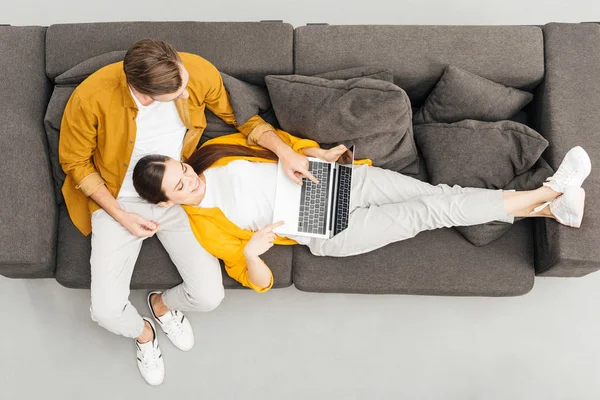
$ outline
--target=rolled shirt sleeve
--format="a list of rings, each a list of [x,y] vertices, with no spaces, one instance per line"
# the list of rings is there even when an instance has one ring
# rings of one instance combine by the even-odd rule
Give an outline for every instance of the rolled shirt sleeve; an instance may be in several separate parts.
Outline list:
[[[82,191],[88,197],[105,183],[93,163],[92,157],[97,146],[97,118],[74,91],[66,106],[61,125],[59,141],[59,161],[66,174],[73,180],[76,188]]]

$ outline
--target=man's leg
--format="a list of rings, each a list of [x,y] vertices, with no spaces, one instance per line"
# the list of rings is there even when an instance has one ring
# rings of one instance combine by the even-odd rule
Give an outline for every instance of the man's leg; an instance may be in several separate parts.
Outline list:
[[[98,210],[92,216],[92,254],[91,258],[92,274],[91,288],[92,302],[91,310],[92,319],[111,332],[136,339],[136,355],[138,367],[142,375],[147,382],[153,385],[161,383],[164,377],[164,363],[158,342],[152,322],[143,319],[129,300],[129,290],[132,273],[144,239],[133,236],[130,232],[103,210]],[[152,207],[146,203],[134,201],[118,201],[126,211],[133,212],[147,219],[151,219]]]
[[[399,203],[378,206],[374,205],[364,208],[357,208],[351,213],[348,228],[331,239],[311,239],[308,246],[313,254],[323,256],[335,256],[340,257],[360,254],[375,250],[388,244],[413,237],[422,231],[446,227],[475,225],[497,220],[511,221],[512,217],[505,212],[502,190],[479,190],[474,192],[455,194],[444,194],[421,197]]]
[[[92,214],[91,286],[91,310],[92,319],[100,325],[111,332],[131,338],[138,338],[144,330],[144,321],[135,308],[129,301],[129,286],[135,263],[139,254],[143,239],[134,236],[102,209]]]
[[[162,227],[157,234],[183,279],[183,283],[164,292],[161,299],[167,309],[185,311],[201,311],[206,312],[215,309],[221,302],[224,297],[224,291],[221,268],[218,259],[209,253],[199,244],[192,231],[187,215],[181,206],[173,206],[167,209],[156,209],[156,219]]]

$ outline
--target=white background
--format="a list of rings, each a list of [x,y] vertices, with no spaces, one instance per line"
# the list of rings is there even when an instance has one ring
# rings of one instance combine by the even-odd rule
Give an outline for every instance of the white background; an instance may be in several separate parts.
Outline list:
[[[197,345],[190,353],[180,353],[160,335],[167,370],[165,384],[159,388],[148,388],[136,370],[133,342],[101,329],[89,319],[89,290],[67,290],[52,280],[15,281],[0,277],[0,398],[4,400],[35,399],[269,399],[497,399],[505,400],[600,399],[600,272],[581,279],[538,278],[531,293],[517,298],[470,298],[407,296],[372,296],[304,293],[290,288],[259,295],[248,291],[228,291],[222,305],[213,313],[188,315],[195,328]],[[298,27],[312,21],[339,24],[539,24],[550,22],[600,21],[600,2],[596,1],[415,1],[350,0],[336,3],[311,0],[285,1],[263,0],[214,1],[100,0],[92,2],[77,0],[0,0],[0,22],[15,25],[44,25],[72,22],[146,20],[249,21],[281,19]],[[143,292],[134,292],[131,300],[143,315],[148,315]]]

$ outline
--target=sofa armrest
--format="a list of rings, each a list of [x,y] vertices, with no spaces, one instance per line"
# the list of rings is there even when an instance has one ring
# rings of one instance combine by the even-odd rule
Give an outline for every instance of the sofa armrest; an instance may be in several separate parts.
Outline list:
[[[45,27],[20,27],[0,26],[0,238],[0,275],[13,278],[37,278],[54,276],[57,220],[57,206],[55,200],[43,121],[50,90],[50,84],[45,74]]]
[[[567,151],[574,146],[580,145],[588,152],[592,161],[592,172],[582,186],[586,191],[586,201],[584,218],[580,229],[569,228],[549,219],[535,219],[535,267],[537,275],[571,277],[582,276],[600,269],[600,168],[600,103],[600,24],[574,24],[552,23],[544,26],[545,64],[545,79],[535,92],[536,128],[551,142],[543,156],[556,170]]]

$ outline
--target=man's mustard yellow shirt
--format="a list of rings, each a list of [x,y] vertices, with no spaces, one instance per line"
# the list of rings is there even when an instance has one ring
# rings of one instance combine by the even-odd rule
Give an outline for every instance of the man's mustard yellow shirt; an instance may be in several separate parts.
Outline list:
[[[91,214],[101,207],[89,197],[103,183],[116,199],[128,168],[136,138],[136,118],[138,110],[129,89],[122,62],[106,66],[94,73],[76,88],[66,106],[61,125],[59,144],[59,160],[67,176],[62,190],[70,217],[77,228],[86,236],[91,232]],[[235,126],[247,139],[248,144],[256,144],[263,133],[274,128],[258,116],[254,116],[242,125],[238,125],[220,74],[214,65],[201,57],[193,54],[179,53],[184,66],[190,75],[187,89],[190,95],[188,99],[179,99],[175,101],[179,115],[187,129],[184,139],[182,157],[185,161],[193,153],[207,124],[205,114],[206,107],[227,123]]]

